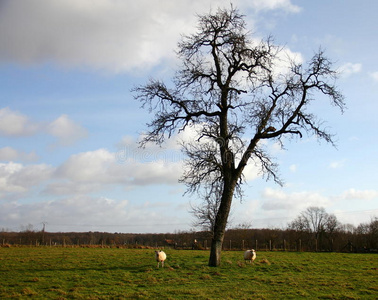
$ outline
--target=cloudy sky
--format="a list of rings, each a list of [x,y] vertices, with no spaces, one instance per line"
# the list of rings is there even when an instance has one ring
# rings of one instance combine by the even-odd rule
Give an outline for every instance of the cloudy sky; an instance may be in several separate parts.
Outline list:
[[[137,148],[136,143],[151,117],[134,99],[130,91],[136,85],[145,83],[149,78],[170,79],[178,63],[174,50],[182,34],[189,34],[195,30],[197,14],[207,13],[219,7],[229,7],[230,1],[215,0],[135,0],[1,0],[0,5],[0,228],[18,231],[30,225],[38,231],[44,222],[48,231],[168,232],[191,229],[193,220],[189,212],[190,204],[199,201],[196,197],[183,196],[186,187],[178,183],[182,168],[183,157],[176,142],[180,137],[174,136],[162,149],[151,145],[143,150]],[[343,115],[326,101],[313,108],[336,135],[337,149],[310,136],[289,142],[284,151],[273,145],[271,150],[280,166],[280,174],[285,183],[283,187],[264,180],[250,167],[243,203],[235,201],[231,220],[233,225],[250,224],[255,228],[268,227],[284,227],[308,206],[321,206],[338,217],[341,222],[357,225],[378,215],[377,155],[378,151],[377,117],[378,101],[377,19],[378,2],[374,0],[359,1],[343,0],[326,1],[268,0],[234,0],[234,5],[245,15],[248,26],[258,39],[273,34],[275,42],[305,60],[322,46],[341,74],[337,84],[344,93],[348,109]]]

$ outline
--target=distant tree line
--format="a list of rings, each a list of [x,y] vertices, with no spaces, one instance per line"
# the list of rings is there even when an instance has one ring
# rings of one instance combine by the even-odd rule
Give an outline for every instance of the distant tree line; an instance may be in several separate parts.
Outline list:
[[[323,208],[315,207],[309,207],[288,225],[286,229],[254,229],[247,225],[242,225],[226,230],[223,246],[223,250],[238,250],[254,248],[259,251],[327,251],[350,252],[378,252],[378,217],[373,218],[369,223],[363,223],[357,226],[341,224],[334,215],[326,213]],[[200,249],[209,249],[211,244],[211,234],[207,231],[182,231],[174,233],[148,234],[93,232],[56,232],[34,231],[31,225],[18,232],[11,232],[4,229],[0,232],[0,246],[9,247],[18,245],[41,246],[49,246],[53,247],[60,246],[102,247],[155,248]]]

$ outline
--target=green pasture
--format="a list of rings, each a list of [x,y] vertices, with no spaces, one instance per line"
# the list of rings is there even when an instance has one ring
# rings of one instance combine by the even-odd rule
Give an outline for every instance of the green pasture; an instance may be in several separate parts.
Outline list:
[[[269,252],[258,252],[255,264],[244,264],[242,251],[223,251],[221,267],[211,268],[207,266],[209,251],[165,250],[168,257],[164,269],[158,269],[154,260],[154,249],[91,248],[10,247],[12,248],[0,248],[0,299],[24,299],[28,298],[41,299],[378,299],[378,255],[370,254],[320,253]]]

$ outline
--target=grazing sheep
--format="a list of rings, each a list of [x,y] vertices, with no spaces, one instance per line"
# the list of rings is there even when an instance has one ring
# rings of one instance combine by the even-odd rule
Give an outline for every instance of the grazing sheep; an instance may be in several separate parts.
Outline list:
[[[255,260],[256,256],[256,253],[254,249],[250,249],[252,250],[248,250],[244,252],[244,260],[247,261],[247,259],[251,263]]]
[[[155,251],[155,258],[157,262],[157,266],[159,269],[159,265],[161,261],[162,267],[164,267],[164,262],[166,259],[166,255],[164,251],[158,250],[160,251]]]

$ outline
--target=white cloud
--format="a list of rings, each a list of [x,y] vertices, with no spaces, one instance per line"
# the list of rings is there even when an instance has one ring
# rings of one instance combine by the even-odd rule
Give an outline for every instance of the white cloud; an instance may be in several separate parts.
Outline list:
[[[47,180],[51,178],[54,168],[50,166],[45,164],[31,165],[25,165],[18,163],[9,162],[7,163],[0,163],[0,195],[8,195],[11,193],[15,194],[27,192],[31,188],[43,184]]]
[[[164,184],[173,185],[177,184],[182,168],[181,162],[173,162],[160,160],[148,162],[141,162],[130,159],[118,162],[116,153],[112,153],[105,149],[85,152],[73,155],[56,170],[55,175],[56,181],[48,184],[44,193],[57,194],[81,194],[105,189],[112,185],[120,184],[125,188],[131,188],[137,186],[144,186],[158,184]]]
[[[240,220],[247,220],[252,221],[254,227],[266,227],[267,225],[277,227],[285,227],[287,223],[292,220],[307,208],[311,206],[324,207],[328,213],[335,213],[342,223],[352,223],[357,226],[359,223],[369,221],[369,216],[372,216],[377,211],[376,206],[372,208],[370,204],[372,200],[378,199],[378,190],[359,190],[351,188],[337,195],[330,196],[314,191],[288,192],[284,189],[265,188],[262,192],[260,197],[250,201],[245,208],[242,204],[239,208]],[[361,200],[356,207],[356,200]],[[362,201],[365,201],[365,207]]]
[[[138,163],[133,166],[129,166],[134,170],[131,176],[133,184],[139,185],[158,184],[177,184],[182,172],[182,164],[179,162],[175,163],[171,163],[163,161],[157,161],[150,164],[140,164]]]
[[[335,161],[330,163],[329,166],[330,168],[334,169],[338,169],[343,167],[345,163],[345,160],[340,160],[342,161]]]
[[[348,77],[352,75],[353,74],[361,72],[362,68],[362,64],[358,63],[347,63],[343,65],[339,68],[339,71],[343,77]]]
[[[359,190],[352,188],[342,193],[341,198],[341,199],[354,200],[372,200],[378,198],[378,190]]]
[[[32,189],[35,188],[41,189],[43,194],[56,195],[67,195],[78,194],[82,195],[89,193],[103,191],[120,184],[125,189],[133,188],[137,186],[159,185],[163,184],[170,185],[176,185],[181,174],[182,170],[182,161],[175,162],[159,160],[148,162],[143,162],[132,160],[125,161],[121,163],[117,162],[116,154],[100,148],[99,150],[80,153],[69,157],[64,163],[57,167],[50,166],[45,164],[38,164],[24,165],[20,163],[9,162],[5,163],[0,163],[0,195],[7,196],[13,195],[16,196],[28,192],[32,195]]]
[[[37,131],[39,127],[37,123],[33,122],[26,116],[18,112],[13,111],[7,107],[0,109],[0,135],[9,136],[28,136],[33,134]]]
[[[262,194],[263,201],[262,205],[262,209],[268,211],[273,210],[300,211],[310,206],[326,206],[329,202],[328,198],[316,192],[303,192],[287,193],[282,190],[276,189],[266,188]]]
[[[0,25],[0,35],[8,39],[0,43],[2,59],[19,61],[25,63],[39,63],[49,61],[54,61],[64,66],[89,66],[100,69],[104,68],[116,71],[147,67],[157,64],[160,60],[172,55],[179,33],[194,16],[194,9],[203,7],[199,2],[193,4],[191,0],[173,4],[169,1],[154,1],[142,0],[135,2],[126,1],[84,0],[79,1],[73,0],[53,1],[41,0],[37,2],[26,0],[22,2],[10,1],[3,3]]]
[[[126,214],[125,206],[129,203],[125,200],[117,202],[113,200],[101,197],[75,196],[75,197],[52,201],[48,201],[26,204],[16,202],[4,203],[0,204],[1,209],[0,214],[0,219],[14,226],[19,226],[22,224],[34,224],[43,221],[47,222],[48,226],[53,224],[66,225],[77,225],[101,223],[104,224],[112,222],[119,222]]]
[[[106,150],[104,149],[98,149],[100,150],[86,152],[74,155],[73,155],[64,163],[58,168],[56,173],[59,177],[66,178],[76,182],[106,182],[110,180],[108,171],[110,166],[114,164],[114,155]]]
[[[292,4],[290,0],[269,0],[271,1],[263,0],[253,0],[255,1],[250,1],[253,8],[257,10],[274,10],[281,9],[285,11],[293,13],[297,13],[301,11],[301,9],[299,6]]]
[[[253,163],[254,162],[250,160],[245,168],[243,172],[243,174],[245,177],[246,181],[252,181],[256,179],[261,177],[260,171],[261,171],[258,166]]]
[[[376,72],[374,72],[370,73],[371,78],[375,81],[378,82],[378,71]]]
[[[10,178],[13,174],[17,173],[23,168],[22,164],[20,164],[11,162],[9,163],[0,163],[0,195],[4,195],[4,193],[12,192],[21,192],[25,190],[21,187],[13,185],[9,182]]]
[[[139,141],[133,137],[128,136],[124,136],[121,140],[116,146],[118,149],[116,156],[117,162],[121,164],[133,162],[149,163],[159,161],[163,161],[167,163],[174,162],[178,162],[183,161],[184,157],[181,151],[179,146],[178,141],[188,135],[187,130],[184,132],[182,132],[171,137],[170,139],[166,140],[162,146],[150,143],[143,148],[139,146]]]
[[[281,189],[266,188],[262,193],[262,209],[267,211],[274,210],[298,211],[301,211],[310,206],[327,207],[336,201],[338,202],[346,200],[372,200],[378,198],[378,190],[359,190],[352,188],[345,191],[338,195],[330,196],[325,196],[317,192],[308,191],[289,193]]]
[[[0,148],[0,161],[24,161],[28,162],[37,160],[38,158],[37,154],[34,152],[28,153],[21,151],[19,151],[11,147],[2,147],[4,148]]]
[[[73,144],[77,141],[84,138],[88,135],[87,130],[80,125],[69,119],[68,115],[61,115],[61,116],[49,124],[47,128],[48,133],[58,138],[58,144],[64,146],[68,146]]]
[[[44,164],[39,164],[37,165],[26,165],[21,168],[18,172],[12,174],[9,179],[9,183],[15,186],[23,187],[25,189],[36,186],[51,178],[54,168],[48,165]]]
[[[104,185],[93,183],[80,183],[62,178],[59,180],[55,180],[51,182],[46,185],[42,192],[43,195],[55,196],[68,195],[83,195],[92,193],[102,191],[106,189],[106,185]]]
[[[48,231],[76,231],[80,232],[97,231],[117,232],[115,231],[132,232],[136,233],[148,231],[151,232],[168,232],[172,231],[172,224],[182,224],[183,220],[178,216],[172,216],[167,208],[168,205],[172,207],[172,203],[158,204],[152,204],[147,202],[141,203],[136,205],[127,200],[123,199],[118,200],[100,196],[88,196],[78,195],[61,199],[50,201],[44,201],[33,203],[21,203],[16,201],[0,203],[0,226],[5,225],[15,230],[19,229],[23,225],[32,224],[35,230],[42,226],[41,221],[46,222],[46,227]]]
[[[18,137],[29,136],[45,132],[57,138],[58,140],[57,144],[61,146],[68,146],[87,136],[87,130],[72,120],[66,115],[62,115],[55,120],[43,126],[41,125],[43,124],[32,120],[28,117],[7,107],[0,109],[0,135]],[[3,148],[0,154],[0,156],[17,157],[22,157],[25,159],[27,155],[15,151],[10,148]],[[34,154],[30,154],[29,158],[33,158]]]
[[[196,24],[196,13],[206,13],[219,7],[229,7],[231,2],[224,0],[203,0],[199,1],[185,0],[178,2],[173,2],[169,0],[155,1],[145,0],[133,1],[85,0],[44,0],[34,1],[30,0],[18,1],[3,1],[0,13],[0,60],[17,62],[25,64],[52,62],[68,67],[87,66],[92,68],[109,70],[115,72],[149,68],[156,65],[160,62],[175,57],[173,51],[181,34],[193,31]],[[246,3],[242,1],[235,1],[234,5],[259,10],[280,9],[289,12],[299,12],[299,7],[287,0],[254,0]]]

